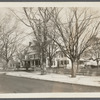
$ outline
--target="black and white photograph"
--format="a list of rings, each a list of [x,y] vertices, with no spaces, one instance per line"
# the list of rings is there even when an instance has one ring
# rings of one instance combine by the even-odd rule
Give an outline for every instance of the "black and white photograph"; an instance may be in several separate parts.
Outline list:
[[[13,7],[16,3],[10,7],[6,5],[6,7],[0,7],[0,94],[4,94],[13,93],[15,94],[20,93],[31,93],[69,93],[100,93],[100,6],[100,2],[97,7],[90,7],[90,5],[86,6],[69,6],[65,2],[66,6],[61,5],[61,6],[41,6],[42,2],[37,6],[29,6]],[[55,3],[57,5],[61,3]]]

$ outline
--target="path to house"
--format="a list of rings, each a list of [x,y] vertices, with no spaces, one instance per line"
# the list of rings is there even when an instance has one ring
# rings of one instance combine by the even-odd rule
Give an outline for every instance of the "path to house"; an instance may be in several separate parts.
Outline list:
[[[34,79],[45,80],[58,82],[65,83],[80,84],[80,85],[93,86],[100,87],[100,76],[84,76],[80,75],[79,77],[79,75],[75,78],[71,78],[71,76],[69,75],[63,75],[50,73],[45,75],[41,75],[40,72],[6,72],[6,75],[8,75],[20,77],[33,78]]]

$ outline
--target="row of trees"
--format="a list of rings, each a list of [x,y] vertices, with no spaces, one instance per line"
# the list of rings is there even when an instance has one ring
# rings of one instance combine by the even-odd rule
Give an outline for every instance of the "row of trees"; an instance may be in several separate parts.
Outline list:
[[[8,65],[9,60],[11,60],[13,56],[16,49],[16,42],[18,39],[17,27],[17,23],[13,18],[12,20],[10,15],[6,15],[2,20],[0,23],[0,56],[5,62],[4,69],[6,69]],[[16,34],[15,32],[16,30]]]
[[[46,57],[48,56],[50,61],[50,65],[51,65],[52,59],[54,54],[58,48],[59,47],[62,52],[71,60],[72,64],[72,72],[71,74],[73,78],[74,76],[75,78],[78,67],[78,62],[81,56],[84,52],[89,47],[93,44],[93,39],[99,32],[99,25],[100,23],[98,19],[96,18],[98,18],[94,12],[91,12],[91,9],[87,8],[66,8],[68,9],[62,8],[44,8],[38,7],[40,8],[23,8],[23,11],[27,20],[27,22],[19,17],[18,16],[15,12],[13,12],[24,24],[32,29],[34,36],[34,41],[37,46],[37,48],[39,51],[40,56],[41,60],[41,68],[44,69],[46,61]],[[66,9],[67,13],[62,12]],[[66,17],[62,17],[65,13]]]
[[[10,9],[11,13],[15,15],[17,19],[16,20],[11,17],[8,17],[12,19],[4,18],[3,20],[0,29],[1,29],[0,32],[1,33],[0,38],[0,46],[1,44],[0,54],[3,59],[5,59],[5,60],[7,64],[12,57],[13,59],[13,56],[17,55],[16,57],[20,58],[22,54],[22,51],[26,48],[20,49],[17,48],[21,47],[19,46],[20,42],[20,35],[22,34],[22,30],[19,30],[18,24],[18,20],[23,23],[26,27],[32,31],[33,37],[34,48],[37,50],[41,60],[41,66],[43,74],[44,72],[45,66],[47,56],[49,59],[50,67],[52,64],[52,60],[54,56],[56,51],[59,49],[71,60],[72,64],[72,69],[71,73],[72,77],[76,77],[76,75],[78,67],[78,62],[82,55],[85,51],[92,47],[92,51],[90,52],[94,52],[95,50],[99,49],[95,44],[93,48],[92,44],[94,43],[94,37],[97,38],[97,36],[99,33],[99,25],[100,23],[99,18],[96,14],[95,12],[91,11],[91,9],[87,8],[62,8],[50,7],[40,8],[42,7],[34,8],[25,7],[20,10],[22,10],[22,14],[20,17],[18,14],[15,10]]]
[[[21,53],[20,50],[22,51],[23,49],[24,51],[24,47],[21,49],[19,49],[21,45],[20,42],[24,41],[23,40],[23,35],[24,31],[23,30],[19,30],[21,29],[20,26],[20,22],[15,18],[17,17],[14,17],[11,13],[7,13],[9,14],[5,14],[4,16],[1,16],[0,25],[0,61],[1,59],[0,64],[2,60],[3,62],[2,61],[3,65],[3,69],[8,69],[8,64],[9,66],[10,61],[14,63],[15,63],[14,58],[21,58],[17,55],[19,55],[19,51]]]

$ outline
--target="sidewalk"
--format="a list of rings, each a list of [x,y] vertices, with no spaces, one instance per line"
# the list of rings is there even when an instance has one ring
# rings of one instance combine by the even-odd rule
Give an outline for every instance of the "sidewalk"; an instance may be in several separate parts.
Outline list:
[[[58,82],[67,83],[77,84],[91,86],[95,86],[100,87],[100,76],[80,76],[82,75],[79,76],[78,74],[76,78],[71,78],[71,76],[70,75],[66,75],[54,74],[53,73],[44,75],[40,75],[40,73],[38,72],[31,72],[33,73],[29,72],[5,72],[6,75],[8,75],[20,77],[24,77],[36,79],[45,80]]]

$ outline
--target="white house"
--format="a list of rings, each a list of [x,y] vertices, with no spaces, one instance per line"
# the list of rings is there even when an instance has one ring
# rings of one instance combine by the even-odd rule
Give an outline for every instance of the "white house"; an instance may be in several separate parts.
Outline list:
[[[50,67],[55,68],[57,67],[60,68],[62,67],[63,68],[71,68],[71,62],[69,58],[65,56],[63,52],[61,51],[57,51],[52,61],[52,66]],[[46,62],[46,66],[49,67],[49,58],[47,58]]]
[[[23,58],[23,63],[26,68],[26,66],[31,67],[40,67],[40,59],[39,55],[37,51],[32,49],[31,46],[28,46],[27,51],[27,55],[26,53],[24,60]],[[51,67],[53,68],[57,67],[60,68],[58,67],[67,68],[71,68],[71,63],[70,59],[65,56],[63,52],[59,50],[59,51],[56,52],[54,58],[53,56],[52,65]],[[49,59],[47,56],[46,61],[46,67],[49,67]]]

